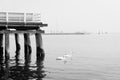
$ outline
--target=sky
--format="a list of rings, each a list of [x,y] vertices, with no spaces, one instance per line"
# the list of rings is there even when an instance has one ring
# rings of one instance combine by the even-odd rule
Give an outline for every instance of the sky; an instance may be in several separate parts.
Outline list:
[[[43,29],[47,32],[100,32],[120,32],[120,0],[0,0],[0,12],[4,11],[5,12],[30,12],[41,13],[41,19],[43,22],[48,24],[48,27],[44,28]]]

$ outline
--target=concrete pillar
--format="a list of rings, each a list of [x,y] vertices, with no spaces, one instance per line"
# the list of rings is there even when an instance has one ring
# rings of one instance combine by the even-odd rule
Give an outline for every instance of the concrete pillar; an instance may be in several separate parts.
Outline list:
[[[41,33],[37,33],[35,34],[36,42],[36,53],[37,59],[39,59],[43,60],[45,56],[44,51],[42,47],[42,38]]]
[[[20,51],[20,47],[19,34],[17,33],[15,33],[15,37],[16,49],[16,55],[15,56],[17,60],[19,57]]]
[[[10,52],[9,47],[9,33],[5,33],[5,59],[9,59],[9,52],[10,54],[9,50]]]
[[[25,55],[25,59],[29,59],[32,51],[31,48],[30,35],[29,33],[24,33],[24,49]]]

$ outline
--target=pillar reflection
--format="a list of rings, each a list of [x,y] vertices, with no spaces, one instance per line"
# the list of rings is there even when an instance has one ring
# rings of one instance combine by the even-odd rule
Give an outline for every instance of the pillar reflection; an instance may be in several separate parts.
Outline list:
[[[43,71],[44,65],[43,66],[44,60],[42,60],[39,58],[36,59],[35,65],[31,65],[31,55],[27,55],[26,57],[28,58],[24,58],[25,62],[24,60],[24,64],[22,64],[20,58],[19,60],[19,56],[20,55],[16,54],[15,61],[15,65],[10,67],[9,71],[10,73],[9,78],[15,80],[33,80],[31,79],[38,80],[42,80],[46,75],[44,69]]]

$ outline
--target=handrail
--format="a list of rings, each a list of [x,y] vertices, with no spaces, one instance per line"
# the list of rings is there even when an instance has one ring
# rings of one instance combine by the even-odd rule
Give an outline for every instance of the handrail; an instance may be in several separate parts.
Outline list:
[[[11,12],[0,12],[0,22],[41,22],[41,17],[40,13],[25,13]]]

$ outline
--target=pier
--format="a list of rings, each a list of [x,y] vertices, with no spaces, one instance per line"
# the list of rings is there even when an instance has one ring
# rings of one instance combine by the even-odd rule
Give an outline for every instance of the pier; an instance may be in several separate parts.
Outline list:
[[[39,59],[43,60],[45,55],[44,52],[43,48],[42,47],[42,38],[41,34],[44,33],[44,30],[41,30],[41,27],[44,27],[48,25],[46,24],[45,24],[41,21],[41,17],[40,13],[26,13],[10,12],[0,12],[0,59],[5,58],[5,60],[9,60],[10,56],[10,41],[9,37],[10,39],[10,34],[14,34],[16,46],[16,58],[17,56],[18,58],[17,54],[18,56],[20,54],[21,46],[19,41],[20,37],[18,36],[22,34],[24,37],[24,52],[25,56],[24,54],[26,60],[27,60],[31,57],[29,57],[31,54],[32,50],[31,46],[30,35],[33,34],[35,35],[36,49],[36,55],[37,59]]]

